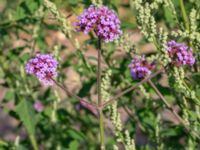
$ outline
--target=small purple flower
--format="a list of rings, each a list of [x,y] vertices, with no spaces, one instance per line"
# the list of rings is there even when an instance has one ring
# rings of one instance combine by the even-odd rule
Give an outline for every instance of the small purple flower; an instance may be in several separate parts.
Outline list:
[[[130,70],[130,72],[132,76],[135,80],[140,80],[151,74],[151,70],[154,68],[154,64],[152,62],[151,64],[146,61],[144,57],[136,56],[135,56],[132,61],[130,65],[129,63],[129,66],[128,66]]]
[[[34,104],[33,106],[36,111],[38,112],[42,112],[44,110],[44,106],[38,99]]]
[[[81,15],[77,17],[78,21],[78,22],[75,23],[76,28],[77,26],[77,31],[81,31],[85,33],[86,34],[90,32],[95,26],[97,22],[99,14],[98,12],[98,8],[94,7],[96,6],[91,5],[89,8],[84,11]]]
[[[183,43],[177,43],[176,41],[172,40],[167,43],[167,50],[169,55],[172,59],[172,64],[173,62],[176,66],[189,65],[193,65],[195,63],[195,59],[192,53],[192,48],[190,48]]]
[[[78,21],[78,22],[75,23],[76,28],[77,26],[77,31],[81,31],[87,34],[88,33],[93,30],[94,30],[97,36],[102,39],[106,42],[110,42],[118,38],[122,33],[122,32],[120,29],[120,21],[114,11],[105,6],[98,8],[93,5],[92,4],[89,8],[84,11],[81,15],[77,17]]]
[[[39,80],[41,82],[45,85],[53,85],[53,80],[51,80],[57,76],[57,71],[56,71],[58,63],[52,56],[53,55],[45,54],[37,54],[35,57],[29,60],[25,67],[27,73],[30,74],[35,75]]]

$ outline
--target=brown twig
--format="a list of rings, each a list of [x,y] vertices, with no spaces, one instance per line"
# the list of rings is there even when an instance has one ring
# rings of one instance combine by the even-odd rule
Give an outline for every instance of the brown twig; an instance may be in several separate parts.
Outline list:
[[[98,42],[98,64],[97,68],[98,66],[97,73],[97,85],[98,99],[98,106],[101,106],[102,101],[101,100],[101,40],[99,37]]]
[[[61,88],[61,89],[67,93],[67,95],[68,95],[77,99],[80,101],[83,101],[89,105],[91,105],[96,108],[98,108],[96,105],[96,104],[89,102],[78,96],[68,91],[66,87],[63,85],[59,83],[54,79],[52,77],[52,79],[57,86]]]
[[[158,95],[165,105],[166,105],[167,109],[169,109],[179,121],[184,127],[189,134],[190,132],[191,131],[191,135],[192,134],[198,138],[199,140],[200,138],[200,136],[198,134],[190,130],[189,126],[185,123],[185,122],[178,114],[170,105],[166,100],[165,98],[157,88],[153,82],[149,79],[148,82]]]
[[[99,117],[99,121],[100,137],[100,148],[101,150],[105,150],[105,146],[104,131],[105,133],[104,128],[104,117],[101,105],[102,105],[102,101],[101,88],[101,70],[102,72],[101,67],[101,38],[98,38],[97,48],[98,48],[98,55],[97,59],[98,57],[97,61],[98,59],[97,72],[97,87],[98,99],[98,103]]]
[[[139,86],[147,81],[152,78],[163,72],[165,69],[164,67],[162,68],[153,74],[144,79],[140,82],[129,88],[128,88],[125,90],[121,92],[115,96],[113,97],[109,100],[103,104],[102,105],[103,108],[108,105],[112,103],[114,102],[112,101],[119,100],[117,99],[124,95],[135,89]]]

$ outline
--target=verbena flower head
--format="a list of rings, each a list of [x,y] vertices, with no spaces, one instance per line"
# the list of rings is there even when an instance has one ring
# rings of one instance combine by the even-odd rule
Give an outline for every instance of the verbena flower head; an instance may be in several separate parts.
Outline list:
[[[145,60],[144,56],[140,57],[141,56],[135,56],[132,61],[129,65],[130,72],[132,76],[135,80],[140,80],[151,74],[151,70],[154,68],[154,64],[152,63],[150,63],[146,60]]]
[[[41,103],[38,99],[34,104],[33,106],[36,111],[38,112],[42,112],[44,109],[44,105],[42,103],[42,101]]]
[[[57,71],[56,71],[58,63],[52,56],[53,55],[45,54],[37,54],[36,56],[28,61],[25,68],[27,73],[30,74],[35,75],[39,80],[41,82],[45,85],[53,85],[53,81],[52,78],[55,78],[57,75]]]
[[[97,36],[102,39],[106,42],[110,42],[118,38],[121,33],[122,35],[122,31],[120,29],[120,21],[118,18],[118,17],[114,11],[105,6],[101,6],[100,9],[93,5],[92,4],[89,8],[84,11],[81,15],[77,17],[78,21],[78,22],[75,23],[76,28],[77,26],[77,31],[81,31],[85,33],[89,33],[90,31],[94,30]]]
[[[190,48],[183,43],[177,43],[176,41],[172,40],[167,43],[167,50],[169,55],[172,59],[172,64],[173,62],[176,66],[189,65],[193,65],[195,63],[195,59],[192,53],[192,48]]]

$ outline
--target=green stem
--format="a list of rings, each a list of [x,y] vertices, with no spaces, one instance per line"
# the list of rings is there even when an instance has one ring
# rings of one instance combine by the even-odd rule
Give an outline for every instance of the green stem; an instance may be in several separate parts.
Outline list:
[[[98,62],[97,77],[97,85],[98,99],[99,115],[99,119],[100,135],[100,140],[101,150],[104,150],[105,149],[104,136],[104,118],[102,110],[102,101],[101,97],[102,99],[101,92],[101,40],[99,37],[98,42]]]
[[[105,146],[104,133],[104,116],[102,110],[99,110],[99,120],[100,134],[101,148],[101,150],[105,150]]]
[[[183,0],[179,0],[179,4],[180,4],[181,11],[183,18],[185,26],[185,28],[189,31],[190,30],[188,18],[186,12],[184,5]]]
[[[39,150],[38,147],[36,140],[34,135],[29,135],[30,140],[33,148],[35,150]]]

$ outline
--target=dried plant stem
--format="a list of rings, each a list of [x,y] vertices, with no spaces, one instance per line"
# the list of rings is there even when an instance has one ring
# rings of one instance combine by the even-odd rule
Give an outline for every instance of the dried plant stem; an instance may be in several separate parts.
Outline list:
[[[166,100],[164,96],[162,95],[153,82],[149,79],[148,83],[150,84],[150,85],[155,91],[166,106],[174,115],[184,127],[188,133],[190,133],[199,139],[200,139],[199,135],[196,133],[192,131],[191,131],[189,127],[186,123],[178,114],[170,105]]]
[[[62,89],[62,90],[66,92],[66,94],[79,100],[80,101],[81,101],[87,104],[88,105],[92,106],[96,109],[98,109],[98,106],[95,104],[91,102],[87,101],[80,97],[68,91],[66,87],[63,85],[57,82],[56,80],[52,79],[56,85]],[[66,102],[64,101],[62,101],[58,104],[61,105]]]
[[[101,109],[107,106],[108,105],[112,104],[113,102],[117,100],[122,96],[130,92],[138,87],[142,84],[149,80],[149,79],[153,78],[164,71],[165,69],[164,67],[162,68],[153,74],[148,77],[144,79],[140,82],[135,85],[128,88],[121,92],[115,96],[111,98],[111,99],[104,103],[101,102],[101,105],[97,104],[99,105],[94,104],[94,103],[83,100],[84,99],[76,95],[71,93],[67,90],[65,86],[57,82],[56,80],[52,79],[56,85],[66,92],[68,95],[73,97],[79,100],[79,101],[83,101],[90,105],[91,105],[96,108],[99,109]],[[62,104],[62,103],[63,102],[59,103]]]
[[[124,95],[130,92],[135,89],[139,86],[147,81],[152,78],[163,72],[165,69],[166,68],[162,68],[153,74],[144,79],[140,82],[136,84],[133,86],[132,86],[121,92],[115,96],[113,97],[102,105],[102,107],[104,107],[108,105],[113,103],[114,101],[119,100],[117,99]]]
[[[101,88],[101,40],[99,37],[98,42],[98,59],[97,74],[97,85],[98,99],[99,115],[99,119],[100,135],[100,140],[101,150],[104,150],[105,149],[104,134],[104,118],[102,110],[102,103]]]
[[[79,101],[83,101],[89,105],[91,105],[95,108],[97,109],[99,107],[97,105],[91,102],[89,102],[78,96],[68,91],[66,87],[63,85],[57,82],[56,80],[52,79],[56,85],[62,89],[62,90],[66,92],[66,94],[79,100]],[[60,104],[64,103],[64,101],[62,101],[58,104]]]
[[[98,61],[97,76],[97,85],[98,99],[98,106],[100,106],[102,102],[101,99],[101,41],[102,40],[98,39]]]
[[[54,79],[52,77],[52,79],[56,85],[62,89],[62,90],[66,92],[66,94],[79,100],[79,101],[84,100],[82,98],[68,91],[66,87],[63,85],[59,83]],[[88,101],[88,103],[89,103],[89,102]]]

